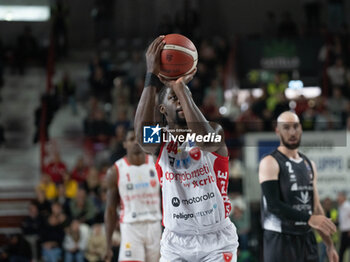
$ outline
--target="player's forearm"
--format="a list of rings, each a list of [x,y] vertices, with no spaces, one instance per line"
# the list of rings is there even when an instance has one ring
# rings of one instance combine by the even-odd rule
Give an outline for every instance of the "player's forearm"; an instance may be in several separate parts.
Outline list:
[[[155,120],[154,113],[155,103],[156,91],[156,87],[154,86],[145,86],[144,90],[143,91],[139,102],[137,108],[134,121],[134,125],[136,137],[140,144],[142,141],[142,132],[143,124],[146,123],[153,123]]]
[[[323,241],[327,248],[333,247],[334,245],[332,240],[331,237],[326,235],[319,230],[317,230],[321,237]]]
[[[106,208],[105,215],[105,225],[106,237],[107,247],[109,250],[112,246],[112,239],[113,233],[115,229],[116,225],[117,217],[116,211],[108,208]]]
[[[279,190],[279,185],[277,180],[269,180],[261,183],[262,192],[265,197],[267,205],[267,209],[273,214],[282,219],[286,219],[298,222],[301,221],[307,223],[310,217],[308,213],[301,211],[295,209],[280,200]]]

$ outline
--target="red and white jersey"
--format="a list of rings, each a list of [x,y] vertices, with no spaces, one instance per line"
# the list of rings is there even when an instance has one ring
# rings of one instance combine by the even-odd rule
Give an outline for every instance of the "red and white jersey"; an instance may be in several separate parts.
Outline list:
[[[130,165],[126,157],[122,158],[115,162],[115,166],[117,169],[119,174],[118,179],[118,188],[120,196],[121,207],[120,208],[120,223],[129,223],[147,221],[154,221],[161,220],[160,201],[160,193],[159,184],[156,176],[156,172],[153,160],[154,159],[147,154],[145,163],[139,166],[134,165]]]
[[[231,205],[227,194],[228,178],[229,174],[228,169],[228,157],[224,157],[212,152],[202,151],[192,142],[185,142],[181,144],[171,141],[162,144],[161,149],[156,164],[157,173],[162,187],[163,215],[163,225],[170,230],[179,233],[185,233],[187,234],[214,231],[220,224],[224,223],[231,210]]]

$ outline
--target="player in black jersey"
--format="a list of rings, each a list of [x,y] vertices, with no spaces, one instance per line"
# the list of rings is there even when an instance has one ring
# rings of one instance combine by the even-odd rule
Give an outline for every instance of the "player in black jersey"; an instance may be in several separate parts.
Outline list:
[[[278,117],[277,122],[276,133],[280,139],[280,146],[273,152],[261,160],[259,167],[259,180],[262,190],[262,224],[264,231],[264,262],[318,262],[317,244],[313,233],[312,228],[318,231],[327,247],[327,254],[330,262],[338,262],[338,256],[330,236],[336,232],[336,226],[324,214],[323,209],[320,203],[317,188],[317,173],[315,164],[304,155],[298,151],[301,139],[302,131],[298,116],[291,112],[284,112]]]

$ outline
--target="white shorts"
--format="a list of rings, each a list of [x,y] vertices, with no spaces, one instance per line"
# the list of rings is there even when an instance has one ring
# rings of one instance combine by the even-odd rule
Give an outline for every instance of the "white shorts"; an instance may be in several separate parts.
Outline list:
[[[236,262],[237,258],[238,238],[236,233],[236,229],[233,223],[227,223],[227,219],[222,227],[216,230],[208,233],[191,235],[179,234],[166,229],[164,230],[161,242],[161,257],[160,262],[200,262],[204,261],[209,262]]]
[[[119,254],[119,261],[130,261],[153,262],[158,262],[160,257],[160,240],[162,231],[161,222],[159,221],[153,221],[155,222],[148,221],[150,222],[126,223],[121,223],[120,226],[121,236],[121,240]]]

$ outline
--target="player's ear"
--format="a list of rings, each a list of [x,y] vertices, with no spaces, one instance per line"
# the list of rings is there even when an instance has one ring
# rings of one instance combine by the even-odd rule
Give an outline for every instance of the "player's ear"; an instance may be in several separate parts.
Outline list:
[[[278,135],[280,135],[279,127],[278,124],[276,124],[275,129],[275,133]]]
[[[161,114],[166,114],[165,111],[166,113],[165,109],[165,105],[164,104],[160,104],[158,107]]]

